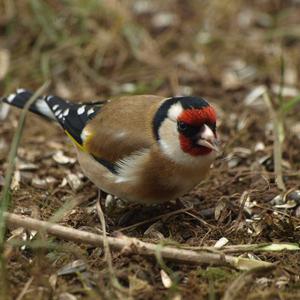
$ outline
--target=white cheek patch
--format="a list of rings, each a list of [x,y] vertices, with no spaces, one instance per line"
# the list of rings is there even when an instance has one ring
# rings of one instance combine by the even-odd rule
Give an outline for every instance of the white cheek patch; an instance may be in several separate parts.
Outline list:
[[[159,130],[159,135],[160,137],[159,142],[161,149],[165,155],[175,162],[182,165],[187,166],[193,167],[201,169],[202,166],[210,165],[213,160],[213,155],[206,155],[205,157],[199,156],[193,156],[189,154],[184,152],[181,148],[178,133],[176,128],[176,124],[168,118],[162,124]]]
[[[169,110],[168,112],[168,116],[172,121],[176,121],[178,117],[183,111],[183,109],[180,103],[179,102],[177,103],[172,105]]]

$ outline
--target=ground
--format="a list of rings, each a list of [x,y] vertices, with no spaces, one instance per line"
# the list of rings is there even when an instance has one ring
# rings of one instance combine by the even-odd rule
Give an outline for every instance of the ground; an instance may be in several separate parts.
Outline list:
[[[300,1],[241,1],[174,1],[92,1],[23,0],[13,1],[0,0],[1,15],[0,20],[0,95],[6,95],[19,87],[35,90],[47,80],[52,80],[47,92],[76,101],[89,101],[127,94],[192,95],[204,96],[216,108],[218,115],[218,130],[222,143],[222,151],[215,161],[208,178],[179,202],[149,209],[136,208],[130,217],[123,210],[122,216],[106,212],[107,233],[111,236],[129,236],[153,243],[169,243],[189,247],[213,246],[222,238],[228,238],[227,246],[269,243],[298,243],[300,219],[299,179],[300,157],[300,106],[296,104],[285,110],[286,104],[299,98],[300,40]],[[239,251],[233,254],[275,263],[275,268],[263,274],[257,273],[247,278],[242,270],[209,264],[191,265],[159,260],[117,251],[112,251],[112,267],[122,289],[116,289],[102,248],[71,242],[10,226],[6,232],[4,254],[6,270],[2,270],[1,279],[7,284],[6,298],[20,299],[222,299],[296,299],[300,299],[300,251]],[[36,116],[28,115],[17,157],[9,211],[43,220],[51,220],[70,227],[101,234],[101,226],[95,204],[97,188],[83,176],[71,144],[60,128]],[[12,109],[6,114],[3,106],[0,110],[0,187],[4,186],[4,178],[8,166],[7,157],[20,115],[18,109]],[[283,124],[285,137],[282,143],[282,165],[285,190],[279,189],[274,168],[274,142],[277,136],[274,126]],[[263,96],[265,89],[279,118],[272,122],[272,113]],[[232,285],[236,279],[243,283],[239,289]],[[183,211],[181,207],[193,205],[192,209]],[[162,268],[168,275],[161,275]],[[237,292],[228,297],[228,292]],[[170,278],[173,284],[168,288]]]

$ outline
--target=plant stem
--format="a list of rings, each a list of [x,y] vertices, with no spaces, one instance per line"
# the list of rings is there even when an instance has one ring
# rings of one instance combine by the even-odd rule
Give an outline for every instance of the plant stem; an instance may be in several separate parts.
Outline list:
[[[272,120],[273,126],[274,143],[273,148],[274,165],[275,179],[277,186],[280,190],[286,190],[286,188],[283,180],[282,163],[282,144],[284,140],[284,135],[283,116],[281,110],[277,111],[275,109],[270,98],[268,93],[266,91],[264,94],[264,99],[266,104],[269,109]]]
[[[8,158],[8,166],[5,177],[4,185],[1,196],[0,205],[0,286],[0,299],[8,299],[6,276],[4,254],[3,256],[5,239],[6,225],[4,215],[8,208],[11,201],[11,195],[10,188],[15,168],[15,159],[17,155],[18,146],[20,142],[27,113],[30,107],[36,100],[46,89],[49,85],[49,82],[45,82],[29,100],[24,107],[21,113],[17,129],[12,141]]]

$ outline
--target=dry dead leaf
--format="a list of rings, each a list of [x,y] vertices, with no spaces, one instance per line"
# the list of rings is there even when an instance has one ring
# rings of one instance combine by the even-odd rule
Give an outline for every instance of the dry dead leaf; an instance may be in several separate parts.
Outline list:
[[[4,121],[7,117],[9,113],[11,106],[5,103],[0,103],[0,121]]]
[[[10,53],[8,49],[0,48],[0,81],[4,79],[4,78],[8,72],[10,64]]]
[[[56,274],[52,274],[49,278],[49,283],[52,289],[55,290],[57,282],[57,276]]]
[[[71,173],[67,175],[66,179],[68,183],[73,191],[78,191],[83,187],[83,183],[80,178],[77,174],[75,174]]]
[[[219,249],[226,245],[229,241],[226,237],[224,237],[220,238],[215,244],[214,247],[218,249]]]
[[[60,294],[58,298],[58,300],[77,300],[78,298],[74,295],[67,292],[63,292],[65,293]]]
[[[55,162],[57,162],[57,163],[62,165],[69,164],[74,164],[76,160],[77,159],[69,157],[65,155],[64,155],[63,151],[59,151],[61,150],[58,151],[52,156]]]
[[[162,269],[160,272],[162,282],[165,288],[167,288],[167,289],[171,287],[172,285],[172,281],[168,274]]]
[[[68,275],[76,273],[85,271],[86,269],[86,265],[84,261],[79,259],[80,260],[76,260],[66,265],[57,271],[57,275],[60,276],[64,275]]]
[[[14,173],[11,184],[11,189],[14,190],[18,190],[20,187],[21,175],[20,171],[16,170]]]
[[[157,28],[164,28],[176,25],[179,21],[178,17],[176,14],[168,12],[160,12],[156,14],[155,14],[152,19],[152,25]]]

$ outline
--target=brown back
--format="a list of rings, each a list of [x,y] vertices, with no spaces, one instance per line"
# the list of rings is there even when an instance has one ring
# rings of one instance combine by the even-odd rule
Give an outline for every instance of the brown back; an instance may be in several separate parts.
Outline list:
[[[86,126],[85,130],[92,134],[93,138],[86,141],[84,145],[88,152],[100,158],[114,162],[127,156],[135,152],[152,146],[156,142],[153,135],[152,126],[152,120],[160,102],[164,99],[163,97],[148,95],[139,95],[137,96],[126,96],[114,99],[103,106],[95,118]]]

